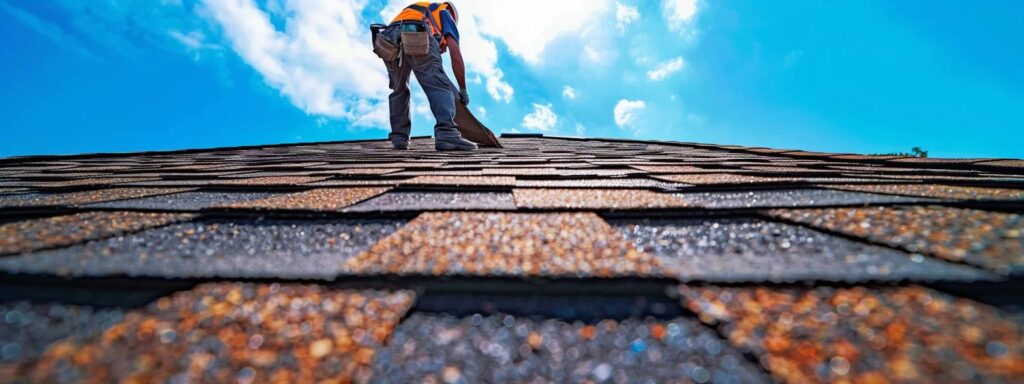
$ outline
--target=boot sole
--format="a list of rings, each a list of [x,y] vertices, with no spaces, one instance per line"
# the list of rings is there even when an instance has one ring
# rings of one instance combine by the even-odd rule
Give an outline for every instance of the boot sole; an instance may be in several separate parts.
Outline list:
[[[474,146],[463,146],[452,144],[446,144],[442,145],[438,144],[434,146],[437,151],[472,151],[478,148]]]

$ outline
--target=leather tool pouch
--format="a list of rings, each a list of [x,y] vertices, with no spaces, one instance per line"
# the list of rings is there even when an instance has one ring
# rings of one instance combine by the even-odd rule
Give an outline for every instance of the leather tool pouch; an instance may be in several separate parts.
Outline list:
[[[373,52],[386,62],[391,62],[398,59],[401,53],[401,49],[399,45],[387,38],[385,33],[380,33],[374,39],[374,45]]]
[[[429,32],[401,32],[401,42],[403,50],[407,55],[414,56],[424,56],[430,53],[430,42],[431,36]]]

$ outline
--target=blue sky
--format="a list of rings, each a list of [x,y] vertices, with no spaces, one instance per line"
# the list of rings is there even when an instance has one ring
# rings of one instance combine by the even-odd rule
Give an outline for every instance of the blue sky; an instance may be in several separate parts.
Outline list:
[[[882,1],[797,1],[607,0],[567,1],[522,0],[519,7],[497,7],[485,0],[457,0],[474,110],[495,131],[686,141],[860,153],[904,152],[917,145],[943,157],[1024,157],[1024,22],[1024,2]],[[380,62],[369,52],[366,25],[390,17],[404,1],[327,0],[0,0],[0,114],[4,115],[0,156],[151,150],[386,137],[386,79]],[[432,125],[423,96],[414,97],[414,134],[430,134]]]

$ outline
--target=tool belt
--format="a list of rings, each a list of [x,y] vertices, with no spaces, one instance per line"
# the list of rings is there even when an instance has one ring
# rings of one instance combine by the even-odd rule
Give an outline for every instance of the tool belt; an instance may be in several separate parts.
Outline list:
[[[396,22],[386,26],[382,24],[374,24],[370,26],[373,50],[376,55],[388,63],[398,60],[403,53],[412,56],[424,56],[430,54],[430,41],[432,34],[427,25],[440,32],[440,28],[431,17],[431,8],[415,5],[407,7],[419,12],[424,16],[422,21],[405,20]],[[392,37],[393,33],[381,33],[383,30],[401,27],[399,37],[396,42]]]
[[[412,56],[427,56],[430,52],[430,45],[431,33],[423,31],[425,32],[401,32],[401,42],[402,48],[407,55]]]
[[[386,33],[381,33],[387,26],[380,24],[373,24],[371,27],[371,35],[373,50],[374,53],[383,60],[388,63],[395,61],[401,56],[401,48],[398,41],[392,41]]]

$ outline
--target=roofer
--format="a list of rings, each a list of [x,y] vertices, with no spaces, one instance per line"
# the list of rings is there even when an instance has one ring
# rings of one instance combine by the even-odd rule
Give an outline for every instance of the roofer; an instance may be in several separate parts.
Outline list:
[[[466,88],[465,67],[459,44],[459,33],[457,29],[458,13],[452,2],[435,3],[427,2],[418,2],[403,9],[388,26],[379,25],[371,26],[373,32],[374,50],[385,62],[388,69],[391,93],[389,97],[391,131],[389,138],[396,149],[408,149],[411,128],[409,79],[411,73],[415,73],[416,78],[426,94],[432,112],[436,120],[435,131],[435,148],[440,151],[463,151],[476,149],[477,145],[463,138],[454,122],[456,111],[455,102],[470,103]],[[458,92],[444,70],[441,55],[447,51],[451,52],[452,68],[459,86]]]

